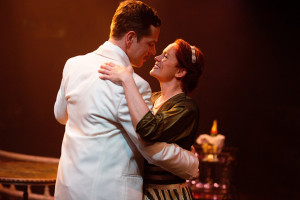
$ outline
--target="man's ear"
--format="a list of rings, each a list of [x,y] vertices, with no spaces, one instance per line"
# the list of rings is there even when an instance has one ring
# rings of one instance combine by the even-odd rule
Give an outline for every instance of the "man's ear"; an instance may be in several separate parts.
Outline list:
[[[185,68],[177,68],[177,71],[175,75],[176,78],[182,78],[186,75],[187,71]]]
[[[136,33],[134,31],[130,31],[126,33],[125,38],[127,48],[131,46],[133,42],[136,38]]]

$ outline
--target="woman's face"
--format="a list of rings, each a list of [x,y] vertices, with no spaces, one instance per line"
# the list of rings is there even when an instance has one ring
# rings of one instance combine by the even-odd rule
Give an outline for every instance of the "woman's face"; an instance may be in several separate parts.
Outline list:
[[[157,56],[154,58],[155,60],[156,61],[154,66],[150,72],[150,75],[154,77],[160,81],[161,82],[166,82],[176,78],[175,75],[178,70],[177,66],[178,62],[175,54],[177,50],[178,46],[176,43],[172,43],[166,47],[161,55]]]

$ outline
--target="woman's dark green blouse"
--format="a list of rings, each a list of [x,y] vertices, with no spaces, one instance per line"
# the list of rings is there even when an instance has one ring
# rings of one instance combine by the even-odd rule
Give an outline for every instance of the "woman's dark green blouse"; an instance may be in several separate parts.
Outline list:
[[[183,93],[181,93],[174,96],[165,102],[158,110],[155,115],[150,111],[140,120],[137,126],[136,132],[146,141],[175,143],[185,149],[189,150],[194,143],[197,131],[199,119],[199,110],[197,106],[194,101]],[[176,184],[185,182],[186,181],[169,172],[159,167],[149,163],[145,161],[144,172],[144,184],[162,184],[164,185],[169,184]],[[152,94],[151,100],[153,105],[156,100],[161,94],[161,92],[157,92]]]
[[[199,121],[199,110],[197,106],[194,101],[183,93],[179,93],[168,100],[162,105],[155,115],[150,111],[141,119],[137,125],[136,131],[145,141],[162,142],[175,143],[184,148],[190,150],[190,148],[193,144],[195,140],[196,135]],[[151,100],[153,105],[156,100],[161,94],[161,92],[157,92],[152,94]]]

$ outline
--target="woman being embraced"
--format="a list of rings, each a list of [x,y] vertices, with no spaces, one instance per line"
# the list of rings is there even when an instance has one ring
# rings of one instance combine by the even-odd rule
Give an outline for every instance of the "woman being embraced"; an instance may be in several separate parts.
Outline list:
[[[131,66],[127,67],[123,67],[110,63],[101,66],[99,72],[101,73],[100,78],[105,80],[109,80],[123,86],[133,125],[139,135],[146,141],[175,143],[185,149],[190,150],[196,138],[197,131],[199,120],[199,110],[196,104],[187,94],[196,88],[199,78],[203,71],[204,59],[202,52],[197,47],[192,46],[182,39],[178,39],[166,47],[161,55],[155,57],[155,64],[149,74],[156,78],[160,84],[161,91],[153,93],[151,99],[153,106],[151,111],[146,105],[135,84],[132,74],[133,70]],[[144,199],[160,199],[159,197],[166,199],[192,199],[191,193],[187,185],[186,181],[156,166],[146,162],[144,169]]]

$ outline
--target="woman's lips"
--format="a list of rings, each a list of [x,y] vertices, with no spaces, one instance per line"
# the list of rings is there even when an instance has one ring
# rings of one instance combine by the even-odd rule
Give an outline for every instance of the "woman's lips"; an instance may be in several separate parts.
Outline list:
[[[155,64],[153,68],[156,69],[160,69],[160,67],[159,66]]]

